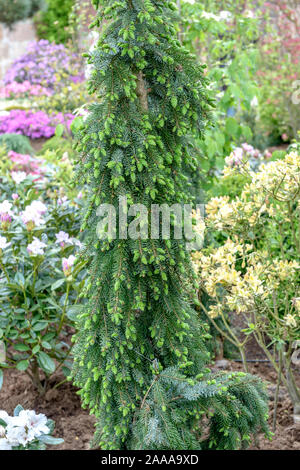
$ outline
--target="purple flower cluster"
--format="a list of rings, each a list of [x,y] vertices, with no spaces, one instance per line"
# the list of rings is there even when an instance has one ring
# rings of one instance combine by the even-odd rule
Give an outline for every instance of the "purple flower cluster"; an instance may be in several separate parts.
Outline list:
[[[61,82],[63,83],[66,79],[76,82],[82,80],[81,73],[79,55],[71,53],[61,44],[57,45],[46,40],[41,40],[37,42],[30,43],[27,53],[15,61],[12,66],[7,72],[4,81],[6,85],[13,82],[21,83],[28,81],[33,85],[40,85],[47,88],[52,88]]]
[[[49,116],[43,111],[39,111],[35,112],[22,110],[11,110],[9,114],[4,116],[0,116],[0,134],[11,133],[22,134],[32,139],[45,138],[49,138],[53,136],[57,125],[61,123],[65,124],[69,127],[75,117],[70,114],[64,115],[61,113]]]

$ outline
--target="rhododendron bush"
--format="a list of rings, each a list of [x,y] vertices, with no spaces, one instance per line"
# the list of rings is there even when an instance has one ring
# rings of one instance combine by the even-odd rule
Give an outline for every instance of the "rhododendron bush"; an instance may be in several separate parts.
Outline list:
[[[37,85],[52,89],[59,84],[61,86],[71,80],[75,82],[82,80],[81,63],[78,55],[69,52],[63,44],[57,45],[45,40],[40,41],[31,43],[28,48],[28,52],[23,56],[16,60],[6,74],[4,80],[5,84],[29,82],[32,85]]]
[[[199,276],[201,290],[209,295],[212,300],[210,307],[202,306],[209,318],[225,337],[239,348],[246,368],[245,346],[249,338],[253,336],[274,367],[278,375],[278,382],[282,381],[288,388],[294,407],[295,423],[300,421],[300,391],[295,379],[295,348],[300,337],[300,240],[299,236],[300,224],[300,154],[291,151],[284,159],[262,164],[258,172],[251,171],[249,163],[245,160],[238,165],[231,165],[224,168],[224,179],[237,172],[248,176],[249,180],[240,196],[230,201],[228,196],[213,198],[206,206],[206,222],[208,228],[219,231],[225,241],[218,247],[211,246],[204,251],[193,253],[193,261]],[[231,326],[230,319],[234,315],[243,316],[246,327],[239,336]],[[215,322],[217,318],[221,319],[225,327],[225,332],[221,330]]]
[[[71,114],[63,114],[61,113],[49,115],[42,111],[37,111],[13,110],[0,116],[0,134],[15,133],[24,135],[32,139],[49,138],[55,134],[55,130],[58,124],[65,124],[68,129],[74,118]]]
[[[73,325],[80,294],[84,285],[85,274],[83,263],[76,263],[76,256],[82,245],[77,236],[79,229],[79,210],[82,195],[79,193],[71,200],[61,187],[57,186],[57,172],[55,167],[43,160],[9,151],[8,158],[11,162],[2,167],[0,181],[0,266],[1,270],[0,287],[0,343],[6,354],[0,365],[1,378],[3,369],[15,368],[28,374],[41,394],[47,390],[50,376],[61,367],[67,376],[69,370],[71,349],[66,334]]]
[[[12,133],[21,134],[32,139],[49,138],[53,136],[57,125],[62,123],[66,128],[70,133],[70,124],[74,118],[73,111],[80,107],[86,100],[85,86],[82,82],[83,78],[82,65],[79,55],[68,49],[63,45],[52,44],[44,40],[30,44],[27,53],[15,61],[4,77],[4,84],[0,89],[0,97],[3,110],[0,114],[0,134]]]

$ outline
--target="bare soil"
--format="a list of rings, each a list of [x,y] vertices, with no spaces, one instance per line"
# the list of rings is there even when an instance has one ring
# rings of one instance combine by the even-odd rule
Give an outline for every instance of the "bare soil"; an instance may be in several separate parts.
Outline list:
[[[81,408],[80,401],[75,388],[68,382],[53,390],[48,391],[44,397],[39,397],[30,380],[24,373],[17,371],[5,371],[3,388],[0,392],[0,408],[12,413],[16,405],[21,404],[24,408],[36,410],[55,420],[56,424],[55,436],[63,438],[65,442],[59,446],[55,446],[54,450],[90,450],[90,442],[93,436],[95,419]],[[285,388],[280,387],[279,402],[277,414],[277,429],[274,437],[271,442],[259,435],[256,443],[251,446],[250,450],[300,450],[300,429],[294,428],[292,416],[292,405]],[[273,414],[273,399],[275,388],[275,374],[269,364],[255,363],[249,366],[250,372],[261,377],[269,383],[268,388],[270,396],[270,424],[272,424]],[[224,360],[225,370],[242,370],[242,364],[231,361]],[[64,377],[58,376],[53,379],[58,384]]]

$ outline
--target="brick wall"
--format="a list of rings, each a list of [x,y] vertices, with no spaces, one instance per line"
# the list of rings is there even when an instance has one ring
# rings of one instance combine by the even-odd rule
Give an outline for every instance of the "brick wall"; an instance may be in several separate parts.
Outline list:
[[[14,25],[12,30],[9,29],[4,25],[0,23],[0,80],[3,79],[4,75],[6,71],[13,62],[21,55],[26,52],[27,46],[29,42],[36,40],[36,36],[34,26],[32,20],[26,20],[18,22]]]

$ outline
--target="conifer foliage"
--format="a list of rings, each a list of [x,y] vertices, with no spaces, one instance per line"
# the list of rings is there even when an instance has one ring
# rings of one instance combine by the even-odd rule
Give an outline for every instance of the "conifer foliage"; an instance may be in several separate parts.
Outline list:
[[[160,0],[92,0],[98,14],[92,26],[103,27],[96,50],[88,55],[88,62],[94,65],[88,88],[96,97],[88,116],[78,132],[77,148],[81,156],[78,162],[78,181],[88,183],[90,194],[82,226],[87,233],[85,256],[89,262],[90,281],[84,293],[87,303],[78,318],[78,331],[75,337],[74,383],[79,387],[83,406],[88,407],[98,420],[94,443],[104,449],[174,449],[237,448],[249,439],[250,434],[266,427],[267,406],[262,384],[252,376],[237,373],[213,375],[206,367],[209,357],[205,344],[207,330],[192,307],[195,284],[193,272],[183,240],[150,239],[141,236],[136,240],[119,236],[115,239],[99,240],[97,233],[98,216],[96,212],[100,204],[108,203],[118,207],[119,197],[126,196],[129,204],[169,204],[190,202],[191,187],[182,167],[196,167],[191,136],[202,132],[210,107],[203,70],[177,39],[172,20],[175,2]]]

